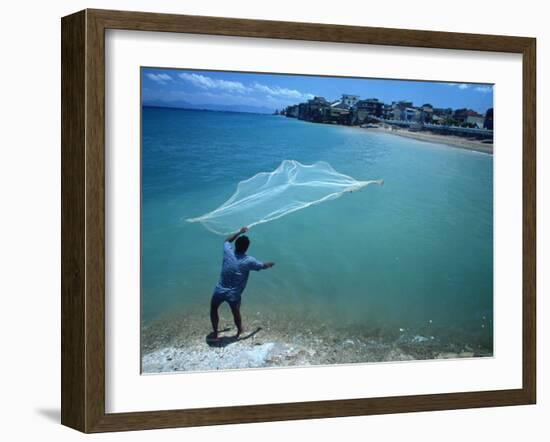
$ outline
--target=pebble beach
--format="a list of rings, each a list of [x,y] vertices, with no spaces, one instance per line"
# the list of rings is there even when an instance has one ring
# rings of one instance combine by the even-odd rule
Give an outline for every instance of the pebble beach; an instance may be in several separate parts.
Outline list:
[[[390,330],[358,324],[340,327],[315,317],[294,316],[275,312],[266,313],[258,311],[243,312],[245,330],[239,339],[235,338],[236,331],[230,313],[220,310],[220,330],[218,341],[209,340],[210,326],[207,312],[174,313],[169,316],[142,326],[142,374],[148,374],[186,371],[204,371],[252,368],[295,367],[342,364],[389,362],[482,357],[492,357],[492,344],[481,335],[453,335],[452,331],[429,324],[415,329],[403,329]],[[493,325],[487,320],[487,327]]]

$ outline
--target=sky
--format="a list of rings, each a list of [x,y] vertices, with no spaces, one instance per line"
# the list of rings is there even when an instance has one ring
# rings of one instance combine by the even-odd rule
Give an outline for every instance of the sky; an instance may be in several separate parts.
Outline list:
[[[488,108],[493,107],[493,86],[486,84],[458,83],[334,77],[230,72],[172,69],[142,68],[142,101],[144,105],[160,105],[180,107],[199,107],[203,108],[268,112],[305,101],[316,96],[321,96],[330,101],[335,100],[343,94],[359,95],[361,99],[376,98],[386,103],[403,100],[412,101],[414,106],[418,106],[429,103],[436,107],[449,108],[469,108],[484,114]]]

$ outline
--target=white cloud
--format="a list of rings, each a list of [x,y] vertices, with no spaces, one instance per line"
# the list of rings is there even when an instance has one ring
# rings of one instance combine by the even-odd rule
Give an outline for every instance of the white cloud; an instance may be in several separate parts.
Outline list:
[[[240,82],[215,79],[210,77],[198,74],[181,73],[179,76],[180,78],[193,84],[193,85],[202,89],[214,89],[243,94],[249,92],[249,88]]]
[[[448,86],[456,87],[462,90],[465,90],[469,88],[469,85],[464,83],[447,83]]]
[[[469,89],[473,90],[477,92],[486,93],[490,93],[494,90],[492,85],[483,85],[475,86],[470,84],[460,83],[447,83],[448,86],[451,86],[456,87],[461,90],[465,90]]]
[[[485,93],[492,93],[493,89],[493,87],[489,85],[485,86],[478,86],[474,89],[478,92]]]
[[[169,75],[164,73],[158,74],[149,73],[147,74],[146,74],[148,78],[162,85],[166,84],[171,81],[173,81],[173,78]]]
[[[242,95],[254,92],[259,93],[266,97],[272,97],[281,100],[305,100],[313,98],[313,94],[305,93],[298,90],[285,88],[277,86],[270,86],[257,82],[247,86],[239,81],[231,81],[220,79],[216,79],[209,76],[193,73],[180,73],[179,78],[190,83],[196,87],[205,90],[213,90]]]
[[[297,90],[293,89],[282,88],[277,86],[272,87],[255,82],[253,86],[256,90],[264,93],[272,97],[278,97],[290,99],[310,99],[314,97],[313,94],[303,93]]]

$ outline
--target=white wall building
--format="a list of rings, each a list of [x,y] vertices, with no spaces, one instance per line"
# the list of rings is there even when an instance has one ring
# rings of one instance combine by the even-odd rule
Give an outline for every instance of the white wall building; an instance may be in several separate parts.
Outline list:
[[[343,94],[341,100],[343,104],[351,108],[352,107],[359,101],[359,96],[355,95]]]

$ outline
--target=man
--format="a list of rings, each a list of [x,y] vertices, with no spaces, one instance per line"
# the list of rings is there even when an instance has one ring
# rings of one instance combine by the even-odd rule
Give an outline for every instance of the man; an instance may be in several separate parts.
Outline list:
[[[212,339],[217,339],[218,335],[218,326],[219,320],[218,309],[221,303],[226,302],[229,304],[237,330],[236,338],[238,338],[242,332],[242,324],[240,312],[241,295],[246,286],[250,270],[257,271],[273,267],[274,263],[270,262],[263,263],[250,256],[245,255],[250,243],[249,237],[242,235],[248,231],[247,227],[242,227],[238,232],[227,237],[224,243],[223,258],[222,268],[220,277],[211,300],[210,316],[213,329]],[[231,245],[235,240],[235,251]]]

